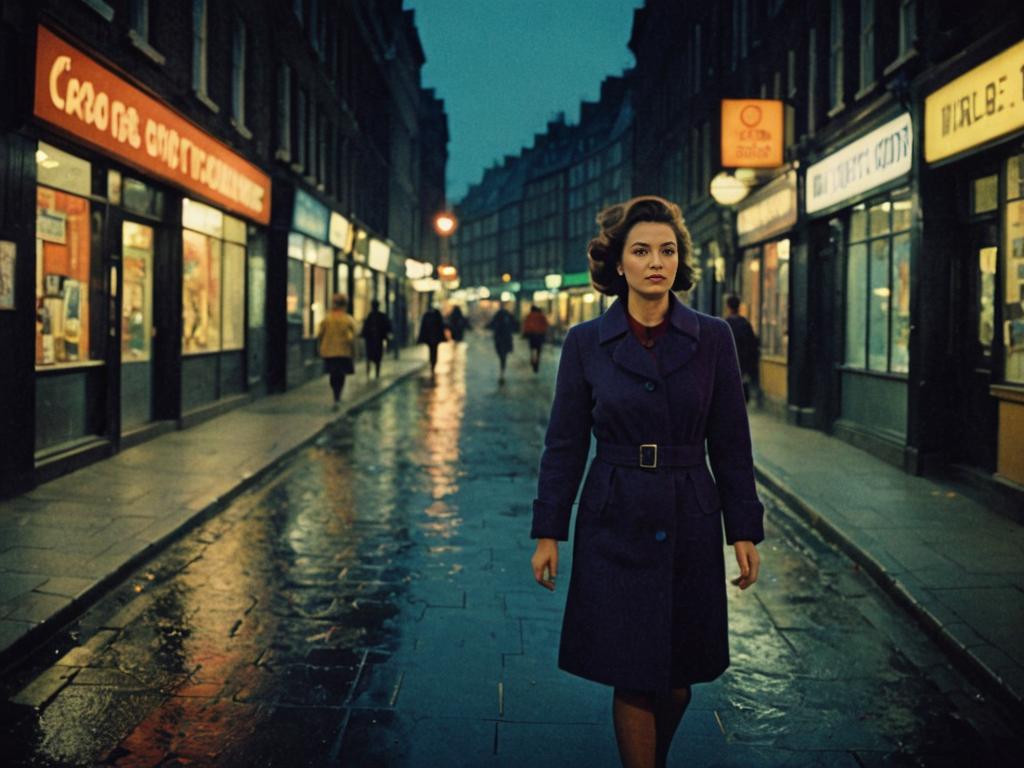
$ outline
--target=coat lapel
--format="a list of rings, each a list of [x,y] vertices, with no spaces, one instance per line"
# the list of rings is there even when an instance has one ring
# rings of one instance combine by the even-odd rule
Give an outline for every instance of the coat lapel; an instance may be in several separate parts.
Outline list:
[[[641,376],[649,378],[667,377],[687,364],[697,352],[700,333],[700,325],[697,313],[678,300],[674,295],[670,294],[669,320],[670,324],[669,332],[656,345],[657,363],[630,332],[623,301],[617,299],[602,316],[599,328],[599,340],[601,344],[614,343],[612,356],[615,363]]]
[[[612,359],[618,365],[640,376],[650,379],[659,378],[656,362],[652,357],[640,344],[629,330],[624,301],[620,299],[612,304],[601,317],[599,327],[599,344],[611,344]]]

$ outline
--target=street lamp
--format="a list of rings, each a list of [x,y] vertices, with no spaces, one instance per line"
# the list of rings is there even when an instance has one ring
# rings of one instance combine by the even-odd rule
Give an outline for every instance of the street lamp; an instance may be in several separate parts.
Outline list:
[[[712,179],[709,190],[712,197],[720,206],[732,206],[742,201],[750,192],[750,186],[739,178],[739,173],[733,175],[726,172],[721,172]]]
[[[454,214],[446,211],[436,214],[434,221],[434,228],[438,235],[444,238],[453,234],[458,225],[458,221]]]

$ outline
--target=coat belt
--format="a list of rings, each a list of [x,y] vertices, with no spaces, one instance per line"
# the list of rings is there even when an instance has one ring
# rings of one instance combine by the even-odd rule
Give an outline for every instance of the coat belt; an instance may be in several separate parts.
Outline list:
[[[596,455],[599,460],[616,465],[654,469],[661,466],[676,467],[688,467],[705,465],[705,448],[703,443],[688,445],[661,445],[657,444],[623,445],[598,441]]]

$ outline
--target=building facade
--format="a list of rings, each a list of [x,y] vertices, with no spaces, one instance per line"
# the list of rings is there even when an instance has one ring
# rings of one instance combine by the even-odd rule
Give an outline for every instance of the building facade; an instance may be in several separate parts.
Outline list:
[[[419,258],[423,235],[418,190],[443,187],[447,134],[442,106],[420,113],[422,56],[412,16],[399,3],[232,2],[228,0],[28,2],[2,2],[0,80],[9,98],[0,126],[0,334],[6,349],[0,391],[6,414],[0,422],[0,494],[12,493],[162,432],[194,423],[267,392],[303,383],[319,372],[314,335],[335,290],[350,293],[358,320],[374,298],[394,312],[405,289],[406,260]],[[421,153],[422,124],[432,132],[429,161]]]

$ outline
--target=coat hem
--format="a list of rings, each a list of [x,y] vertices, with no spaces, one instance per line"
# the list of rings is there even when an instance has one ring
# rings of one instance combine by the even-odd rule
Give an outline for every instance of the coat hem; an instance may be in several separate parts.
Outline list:
[[[729,663],[713,674],[690,677],[679,683],[672,682],[667,674],[665,684],[661,686],[639,683],[634,679],[627,679],[627,675],[622,676],[598,674],[584,670],[571,668],[559,661],[558,668],[567,673],[595,683],[628,690],[643,691],[666,691],[680,687],[688,687],[695,684],[708,683],[715,681],[728,669]]]

